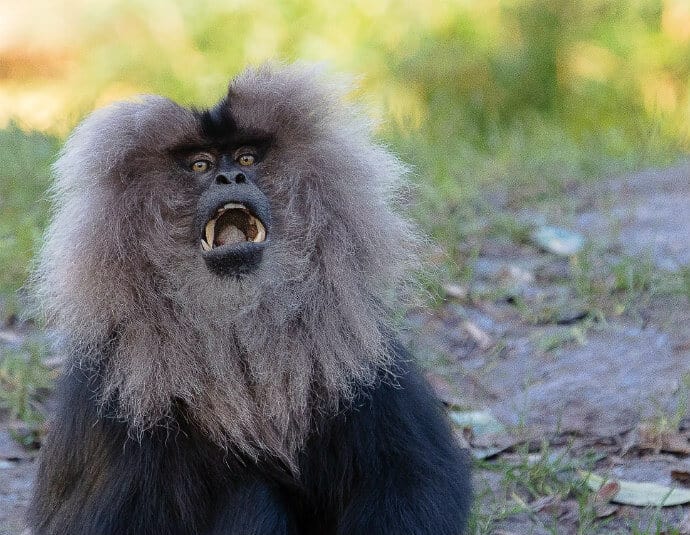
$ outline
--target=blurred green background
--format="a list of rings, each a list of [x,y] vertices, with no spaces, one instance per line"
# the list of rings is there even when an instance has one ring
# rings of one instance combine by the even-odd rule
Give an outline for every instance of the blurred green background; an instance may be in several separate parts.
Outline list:
[[[47,189],[50,165],[65,135],[88,112],[111,101],[144,92],[163,94],[184,104],[207,105],[222,96],[229,78],[247,65],[269,59],[327,61],[333,70],[357,74],[360,82],[355,98],[363,99],[380,123],[378,136],[410,163],[418,190],[417,220],[452,253],[484,206],[485,194],[499,190],[517,203],[544,196],[564,194],[569,183],[676,160],[688,151],[690,126],[690,2],[684,0],[358,0],[347,2],[316,0],[213,1],[209,0],[60,0],[12,1],[0,2],[0,283],[0,299],[11,309],[14,291],[23,284],[30,260],[48,216]]]

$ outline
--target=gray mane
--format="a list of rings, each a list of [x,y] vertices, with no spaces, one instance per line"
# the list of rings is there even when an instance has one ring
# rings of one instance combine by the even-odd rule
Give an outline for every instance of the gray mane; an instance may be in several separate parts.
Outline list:
[[[260,268],[242,278],[221,279],[208,271],[189,232],[197,194],[171,167],[169,148],[201,138],[198,115],[161,97],[145,97],[135,102],[122,102],[94,112],[73,132],[55,166],[54,211],[33,281],[36,296],[49,325],[63,332],[87,357],[72,358],[71,365],[85,367],[103,363],[101,400],[113,399],[135,435],[167,421],[177,400],[186,404],[189,414],[218,444],[253,456],[276,455],[290,463],[318,413],[327,414],[391,366],[388,341],[390,308],[408,283],[410,270],[416,268],[419,240],[413,226],[394,210],[406,168],[382,146],[372,141],[370,124],[356,108],[342,100],[347,87],[312,67],[272,65],[246,71],[231,82],[229,90],[230,113],[238,126],[272,133],[273,147],[262,165],[261,187],[270,200],[275,229]],[[105,364],[99,347],[117,331],[119,340]]]

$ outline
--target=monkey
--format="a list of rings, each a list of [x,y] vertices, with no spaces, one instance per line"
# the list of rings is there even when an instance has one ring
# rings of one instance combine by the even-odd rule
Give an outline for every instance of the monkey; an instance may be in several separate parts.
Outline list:
[[[160,96],[146,96],[109,105],[92,113],[70,134],[54,166],[53,211],[38,257],[32,284],[45,322],[59,334],[59,349],[67,360],[56,390],[56,408],[43,446],[27,522],[34,535],[459,535],[465,531],[472,497],[469,457],[456,441],[438,400],[398,339],[393,313],[420,267],[424,240],[399,203],[409,171],[384,145],[374,140],[373,127],[359,105],[347,100],[348,84],[312,65],[271,63],[248,69],[231,80],[227,94],[213,108],[186,108]]]

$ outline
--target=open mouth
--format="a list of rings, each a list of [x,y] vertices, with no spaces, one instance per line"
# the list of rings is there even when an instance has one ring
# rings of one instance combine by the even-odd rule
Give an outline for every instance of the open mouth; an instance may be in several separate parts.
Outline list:
[[[234,245],[247,242],[258,243],[264,242],[266,238],[266,230],[264,225],[243,203],[227,203],[217,210],[212,218],[206,223],[201,240],[201,246],[204,251],[210,251],[217,248],[229,245]]]

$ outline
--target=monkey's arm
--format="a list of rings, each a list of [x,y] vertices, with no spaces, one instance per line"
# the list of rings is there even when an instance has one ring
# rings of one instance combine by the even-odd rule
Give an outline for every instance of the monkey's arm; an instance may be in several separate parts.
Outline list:
[[[37,476],[36,488],[28,521],[34,535],[215,535],[287,533],[288,518],[275,490],[254,474],[238,466],[229,467],[227,456],[181,423],[168,429],[153,429],[138,440],[128,436],[127,424],[109,416],[107,407],[99,411],[96,398],[99,387],[96,372],[87,379],[86,372],[74,369],[61,379],[58,389],[59,405],[43,450]]]
[[[336,521],[338,535],[382,535],[386,534],[425,535],[461,535],[465,527],[471,501],[471,477],[468,459],[453,437],[440,403],[430,390],[429,386],[414,367],[401,361],[402,375],[397,386],[384,383],[375,388],[358,406],[338,417],[329,431],[315,446],[322,449],[315,462],[327,468],[320,472],[312,466],[307,477],[317,474],[316,480],[345,482],[343,494],[333,497],[327,508],[343,510]]]

